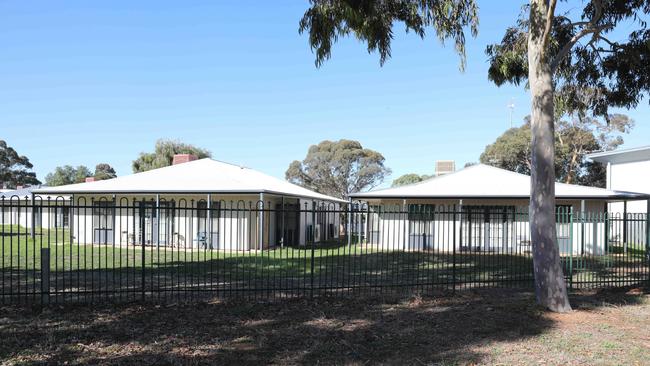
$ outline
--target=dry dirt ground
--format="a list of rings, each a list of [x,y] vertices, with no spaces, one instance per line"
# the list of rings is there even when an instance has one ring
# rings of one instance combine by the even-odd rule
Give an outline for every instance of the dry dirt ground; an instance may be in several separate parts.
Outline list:
[[[23,364],[164,365],[206,364],[217,365],[242,364],[313,365],[322,364],[369,365],[374,364],[411,365],[638,365],[650,365],[650,297],[648,289],[628,289],[623,290],[574,294],[571,299],[575,310],[569,314],[551,314],[534,305],[533,295],[528,292],[485,290],[428,298],[373,298],[294,300],[267,302],[240,301],[165,305],[119,305],[51,307],[45,310],[10,307],[0,308],[0,358],[5,365]]]

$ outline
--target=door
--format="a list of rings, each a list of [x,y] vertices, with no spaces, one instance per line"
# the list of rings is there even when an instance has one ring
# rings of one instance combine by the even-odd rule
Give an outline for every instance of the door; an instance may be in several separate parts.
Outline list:
[[[139,224],[141,229],[140,235],[142,244],[149,245],[161,245],[165,246],[171,243],[173,232],[174,202],[160,202],[157,210],[155,202],[140,202]]]
[[[114,201],[99,201],[93,203],[93,242],[97,244],[113,244],[114,240],[114,231],[115,209]]]
[[[157,224],[155,219],[156,217],[155,202],[140,202],[140,214],[139,212],[140,219],[140,242],[146,245],[153,245],[155,240],[158,229]]]

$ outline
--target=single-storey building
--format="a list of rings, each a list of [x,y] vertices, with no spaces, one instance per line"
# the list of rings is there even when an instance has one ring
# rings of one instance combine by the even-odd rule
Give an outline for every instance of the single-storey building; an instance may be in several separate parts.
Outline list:
[[[612,190],[620,190],[640,192],[650,194],[650,146],[641,147],[609,151],[588,154],[587,158],[595,162],[603,163],[607,167],[606,188]],[[617,212],[626,212],[643,213],[647,212],[647,202],[641,201],[625,203],[620,202],[611,204],[609,210]]]
[[[431,248],[444,251],[520,251],[530,247],[530,234],[528,216],[530,192],[530,176],[486,165],[478,164],[453,173],[435,177],[415,184],[354,194],[351,198],[365,202],[367,214],[354,222],[364,222],[367,244],[390,249],[416,249]],[[557,227],[559,245],[563,254],[599,254],[605,251],[610,240],[618,235],[621,225],[613,225],[613,219],[605,212],[608,202],[648,199],[648,195],[560,183],[556,183],[555,190],[558,214]]]
[[[6,190],[0,193],[0,223],[4,225],[15,225],[24,228],[41,228],[48,229],[56,227],[59,228],[67,228],[69,224],[69,207],[67,207],[66,202],[69,198],[65,196],[34,196],[33,191],[39,189],[45,189],[45,186],[31,186],[29,187],[20,187],[15,190]]]
[[[132,245],[185,248],[204,248],[226,250],[252,250],[284,245],[303,245],[312,240],[317,242],[338,238],[340,232],[338,214],[334,208],[345,201],[318,193],[248,168],[207,158],[198,160],[191,155],[176,155],[171,166],[106,180],[81,183],[35,190],[36,195],[65,195],[72,197],[66,205],[72,210],[73,223],[70,230],[78,242],[87,244]]]

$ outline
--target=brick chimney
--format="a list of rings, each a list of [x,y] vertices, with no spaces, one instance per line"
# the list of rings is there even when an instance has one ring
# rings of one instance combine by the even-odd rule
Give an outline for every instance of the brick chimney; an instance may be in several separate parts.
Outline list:
[[[85,180],[85,182],[93,182],[95,181],[95,177],[86,177]]]
[[[199,158],[195,155],[191,154],[175,154],[173,158],[172,166],[173,165],[175,165],[190,162],[198,159]]]

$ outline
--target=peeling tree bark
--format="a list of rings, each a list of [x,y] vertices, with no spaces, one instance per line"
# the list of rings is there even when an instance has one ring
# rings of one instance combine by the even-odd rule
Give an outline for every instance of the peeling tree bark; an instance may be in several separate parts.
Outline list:
[[[558,249],[555,219],[554,118],[554,89],[551,66],[545,53],[547,38],[547,19],[553,15],[546,0],[531,0],[530,15],[530,25],[528,41],[529,82],[531,93],[531,110],[532,154],[530,216],[530,223],[535,281],[535,290],[538,303],[553,311],[566,312],[571,310]]]

